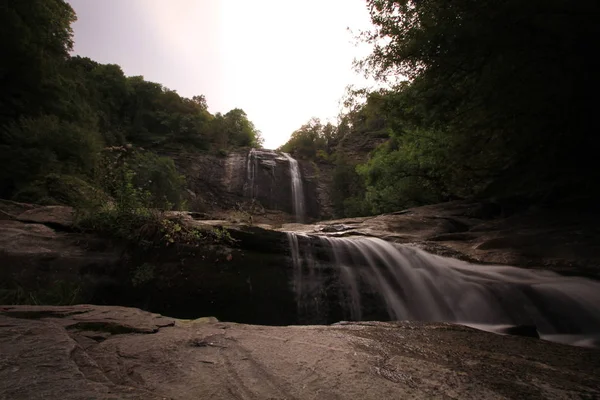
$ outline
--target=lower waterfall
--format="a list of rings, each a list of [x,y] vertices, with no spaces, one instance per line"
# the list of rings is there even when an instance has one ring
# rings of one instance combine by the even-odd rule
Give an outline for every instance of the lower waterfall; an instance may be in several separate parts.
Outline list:
[[[507,266],[477,265],[458,260],[433,255],[413,247],[393,244],[373,237],[336,238],[321,236],[310,236],[288,232],[294,266],[294,288],[299,314],[304,323],[330,323],[342,320],[405,320],[453,322],[488,330],[517,325],[535,326],[541,338],[574,344],[591,345],[600,338],[600,283],[589,279],[563,276],[548,271],[525,269]]]

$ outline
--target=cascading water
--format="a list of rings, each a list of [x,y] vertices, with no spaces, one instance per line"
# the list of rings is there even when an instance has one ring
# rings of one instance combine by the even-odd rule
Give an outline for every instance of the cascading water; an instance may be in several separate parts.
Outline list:
[[[282,153],[285,158],[289,161],[292,189],[292,198],[295,212],[296,222],[303,223],[305,218],[305,210],[304,193],[302,179],[299,167],[297,160],[296,160],[287,153]]]
[[[249,198],[254,199],[256,195],[255,190],[255,180],[256,176],[257,164],[256,149],[252,148],[249,152],[247,158],[247,163],[246,170],[247,174],[246,185],[246,191],[245,189],[246,194]]]
[[[531,270],[505,266],[474,265],[463,261],[435,256],[414,247],[395,245],[379,239],[366,237],[349,238],[311,237],[287,233],[291,243],[298,308],[304,310],[305,322],[333,322],[336,317],[355,320],[379,319],[454,322],[491,330],[502,325],[534,325],[542,338],[574,344],[590,344],[600,339],[600,283],[589,279],[563,276],[547,271]],[[310,244],[322,249],[318,256],[309,248]],[[323,303],[331,304],[329,313],[323,310]],[[320,309],[315,309],[314,304],[319,304]]]

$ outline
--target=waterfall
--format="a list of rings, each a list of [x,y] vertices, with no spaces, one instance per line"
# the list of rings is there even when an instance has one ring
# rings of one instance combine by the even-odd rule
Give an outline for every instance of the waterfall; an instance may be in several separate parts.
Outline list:
[[[246,194],[249,198],[254,199],[256,195],[255,190],[255,182],[257,166],[257,162],[256,149],[252,148],[249,152],[247,158],[247,163],[246,170],[247,174],[246,185]]]
[[[301,174],[297,160],[296,160],[287,153],[282,153],[285,158],[289,161],[292,189],[292,197],[296,221],[300,223],[304,222],[305,213],[304,194]]]
[[[355,320],[376,319],[454,322],[491,330],[495,327],[521,325],[534,325],[542,338],[571,343],[600,339],[600,282],[582,278],[561,276],[552,272],[504,266],[476,265],[462,261],[433,255],[413,247],[397,245],[372,237],[339,238],[302,236],[288,232],[294,255],[294,287],[299,308],[311,308],[313,300],[320,296],[320,307],[328,301],[331,315],[327,317],[327,311],[312,308],[312,315],[322,319],[312,323],[336,322],[332,318],[343,318]],[[311,266],[301,257],[301,244],[306,246],[304,253],[309,255]],[[317,254],[310,247],[321,248],[321,254]],[[342,310],[342,314],[335,315],[335,308]]]
[[[311,323],[310,315],[318,314],[322,305],[325,300],[322,295],[323,293],[320,287],[321,277],[314,256],[310,240],[303,243],[302,250],[298,238],[309,239],[309,236],[290,232],[286,232],[290,246],[293,266],[293,289],[295,293],[299,322]]]

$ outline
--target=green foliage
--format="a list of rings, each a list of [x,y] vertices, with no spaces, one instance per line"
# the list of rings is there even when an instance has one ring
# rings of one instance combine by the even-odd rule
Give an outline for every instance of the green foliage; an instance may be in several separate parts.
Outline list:
[[[240,210],[235,210],[228,213],[227,219],[232,222],[235,223],[241,223],[251,225],[253,224],[253,217],[251,213],[245,210],[239,209]]]
[[[281,151],[292,154],[297,158],[314,160],[319,159],[325,161],[329,158],[329,154],[332,152],[337,140],[337,129],[330,123],[323,125],[318,118],[313,118],[297,130],[293,132],[290,139],[278,149]]]
[[[3,0],[0,9],[0,51],[2,55],[0,62],[0,126],[27,116],[34,117],[54,111],[59,103],[58,98],[62,94],[60,72],[73,45],[71,24],[76,20],[74,10],[63,0],[27,0],[13,1]]]
[[[44,116],[33,119],[25,118],[11,123],[0,129],[0,194],[7,195],[50,173],[73,175],[90,176],[93,172],[99,159],[101,147],[101,139],[97,133],[72,123],[60,121],[56,116]]]
[[[88,300],[84,295],[83,287],[81,283],[61,280],[57,280],[45,287],[41,287],[34,289],[25,289],[15,281],[8,284],[4,283],[0,289],[0,303],[14,305],[54,305],[61,306],[79,304]]]
[[[112,205],[98,206],[90,208],[81,208],[77,210],[77,215],[76,226],[84,231],[91,231],[104,236],[129,243],[139,243],[148,236],[154,234],[160,218],[160,214],[151,210],[139,207],[133,208],[127,208],[122,204],[117,203],[117,205]],[[127,200],[126,203],[133,204],[135,200]]]
[[[370,197],[378,209],[388,209],[403,204],[430,202],[449,196],[504,196],[521,195],[533,199],[567,194],[574,191],[591,195],[589,190],[598,179],[598,170],[591,163],[599,146],[589,95],[598,86],[597,69],[599,65],[593,50],[600,34],[597,23],[591,16],[600,11],[598,3],[591,1],[572,2],[565,0],[549,1],[459,1],[367,0],[375,30],[364,34],[363,39],[375,46],[371,56],[359,63],[365,71],[382,80],[393,82],[404,75],[408,82],[393,85],[386,107],[399,149],[382,152],[362,171],[370,187]]]
[[[162,157],[150,152],[137,152],[126,165],[133,171],[132,184],[139,190],[150,194],[149,206],[163,210],[176,209],[180,210],[184,208],[183,192],[185,183],[185,177],[179,174],[172,159],[167,157]]]
[[[144,263],[136,268],[135,267],[134,273],[132,279],[132,286],[137,287],[142,286],[150,282],[155,279],[155,273],[156,267],[152,264]]]
[[[233,239],[229,231],[222,227],[217,227],[210,231],[209,233],[213,240],[218,243],[231,244],[235,242],[235,239]]]
[[[220,149],[224,149],[234,147],[253,147],[257,148],[262,147],[263,139],[261,135],[252,122],[248,120],[246,113],[242,110],[236,108],[225,114],[217,113],[209,126],[211,139]]]
[[[365,187],[364,181],[360,175],[356,172],[355,166],[348,163],[343,159],[339,159],[333,172],[331,194],[333,204],[336,217],[350,217],[368,215],[370,214],[370,210],[364,199]]]
[[[110,198],[100,190],[81,178],[74,176],[55,174],[49,174],[42,178],[19,190],[13,197],[14,200],[21,202],[38,204],[55,205],[81,206],[93,199],[104,202],[108,202]]]
[[[118,205],[122,205],[125,209],[148,208],[154,208],[163,210],[180,209],[185,205],[182,195],[186,179],[178,173],[172,159],[166,157],[162,157],[147,151],[138,151],[128,147],[112,147],[105,150],[103,159],[97,177],[100,187],[113,197]]]
[[[3,1],[0,17],[0,46],[3,56],[0,60],[0,81],[3,89],[0,95],[0,197],[40,202],[73,205],[88,193],[92,197],[85,202],[107,203],[105,192],[112,198],[111,205],[133,210],[151,206],[161,209],[184,208],[182,197],[183,181],[170,158],[156,154],[168,154],[172,151],[226,151],[238,147],[259,147],[262,143],[261,135],[242,109],[234,109],[224,115],[211,116],[204,95],[185,98],[157,83],[146,81],[142,76],[126,77],[119,65],[98,63],[88,58],[68,55],[73,46],[71,25],[76,19],[72,8],[63,0],[23,0],[19,1]],[[107,160],[106,147],[111,151],[117,148],[137,149],[131,156]],[[82,181],[96,187],[96,191],[89,189]],[[151,150],[142,152],[141,146]]]

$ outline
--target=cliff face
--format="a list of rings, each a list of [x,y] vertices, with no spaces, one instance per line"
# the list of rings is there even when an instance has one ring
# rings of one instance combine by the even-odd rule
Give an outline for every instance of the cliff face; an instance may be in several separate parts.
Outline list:
[[[189,205],[190,210],[210,213],[231,210],[244,211],[258,219],[267,214],[279,211],[279,217],[284,221],[294,221],[294,203],[290,162],[282,153],[269,150],[233,151],[226,156],[218,156],[207,154],[171,154],[183,175],[187,178]],[[309,221],[322,218],[323,200],[317,194],[318,180],[319,176],[311,163],[299,159],[298,166],[300,173],[302,191],[299,195],[304,206],[305,216]]]
[[[292,166],[294,162],[283,153],[271,150],[259,149],[234,151],[222,156],[203,153],[172,153],[168,155],[174,159],[181,174],[187,178],[187,192],[190,211],[204,212],[217,218],[225,218],[228,213],[241,211],[248,216],[252,215],[253,222],[275,223],[280,222],[291,222],[302,219],[295,216],[296,211],[295,204],[300,200],[306,222],[329,219],[334,216],[332,196],[333,177],[336,166],[333,162],[296,160],[301,184],[301,192],[294,197]],[[336,149],[337,161],[352,166],[366,162],[371,151],[388,139],[367,132],[351,134],[341,139]]]
[[[336,216],[334,186],[334,178],[337,168],[344,166],[350,169],[354,169],[357,165],[366,163],[369,159],[371,152],[390,138],[379,132],[352,132],[342,137],[336,147],[334,154],[335,158],[335,162],[321,160],[316,162],[313,169],[317,171],[315,175],[316,191],[320,206],[320,213],[321,219],[330,219]]]

